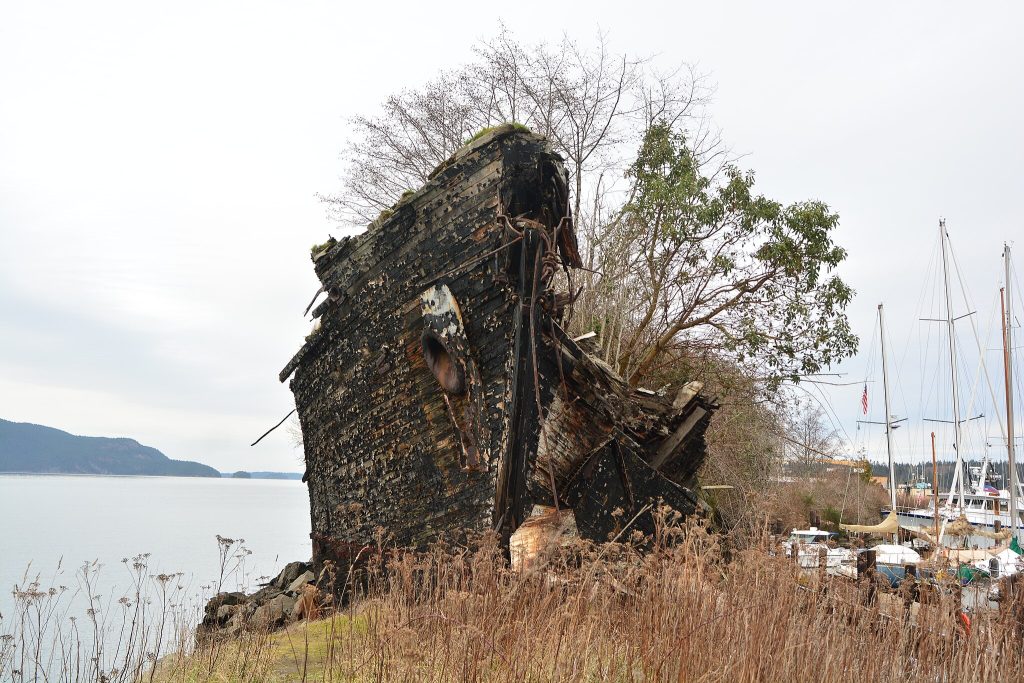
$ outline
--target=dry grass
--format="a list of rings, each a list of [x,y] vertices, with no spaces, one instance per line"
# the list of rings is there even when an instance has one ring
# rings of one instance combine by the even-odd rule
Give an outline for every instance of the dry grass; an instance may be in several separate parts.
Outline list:
[[[250,634],[240,643],[219,643],[166,659],[159,680],[168,681],[668,681],[836,681],[853,677],[873,681],[1012,681],[1024,667],[1019,627],[997,612],[974,615],[969,637],[958,624],[958,603],[947,595],[907,613],[901,600],[884,594],[868,606],[866,587],[803,575],[789,561],[767,556],[764,549],[752,548],[723,555],[719,539],[696,527],[670,532],[676,542],[642,555],[629,545],[575,548],[551,554],[541,567],[524,573],[510,572],[492,544],[472,552],[441,550],[425,555],[394,555],[386,568],[367,581],[343,613],[275,634]]]
[[[880,509],[889,505],[889,495],[882,487],[874,483],[862,481],[858,475],[845,467],[831,472],[818,472],[816,476],[775,484],[761,503],[761,514],[780,519],[786,528],[806,528],[812,510],[818,514],[824,527],[837,531],[839,522],[850,524],[874,524],[881,520]]]
[[[1024,668],[1021,625],[1009,611],[974,613],[969,636],[959,625],[957,598],[942,594],[908,612],[899,597],[881,594],[870,604],[867,586],[800,572],[791,561],[769,555],[767,543],[753,543],[740,550],[694,523],[682,528],[665,526],[644,553],[631,544],[547,548],[545,557],[523,572],[511,572],[493,541],[484,539],[475,550],[439,547],[425,554],[391,552],[387,562],[371,561],[362,577],[349,577],[346,608],[324,620],[296,623],[277,633],[246,631],[238,638],[192,646],[193,638],[167,635],[185,614],[144,596],[121,607],[128,620],[108,619],[108,628],[129,628],[119,655],[110,648],[95,662],[95,648],[110,638],[88,639],[85,624],[60,628],[60,615],[44,607],[56,598],[44,590],[22,598],[22,619],[0,637],[0,680],[216,682],[311,681],[831,681],[853,678],[874,681],[1013,681]],[[39,663],[46,651],[58,653],[47,672]],[[168,653],[154,670],[154,643]],[[170,586],[156,576],[154,586]]]
[[[180,644],[190,638],[190,625],[195,609],[189,607],[185,587],[179,583],[180,574],[149,574],[148,554],[122,559],[131,579],[129,592],[119,597],[99,594],[97,587],[101,566],[96,562],[81,564],[75,575],[77,586],[57,585],[45,588],[38,576],[25,575],[13,586],[14,611],[0,617],[0,681],[101,681],[105,683],[122,683],[153,680],[153,663],[168,652],[178,651]]]

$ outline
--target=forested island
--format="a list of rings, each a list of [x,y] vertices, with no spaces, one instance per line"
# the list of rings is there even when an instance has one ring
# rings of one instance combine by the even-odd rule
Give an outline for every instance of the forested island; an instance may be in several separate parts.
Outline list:
[[[244,479],[261,479],[284,480],[299,480],[303,477],[301,472],[256,471],[237,471],[235,472],[222,472],[221,476],[225,478]]]
[[[27,423],[19,423],[0,419],[0,473],[25,473],[217,477],[221,474],[212,467],[196,462],[171,459],[157,449],[143,445],[133,439],[79,436],[55,428]]]

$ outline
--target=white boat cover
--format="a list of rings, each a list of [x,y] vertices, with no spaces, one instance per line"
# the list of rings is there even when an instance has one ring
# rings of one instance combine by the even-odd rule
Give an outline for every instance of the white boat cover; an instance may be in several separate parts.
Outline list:
[[[799,549],[799,566],[805,569],[816,568],[820,567],[820,550],[826,550],[826,567],[831,568],[840,566],[844,563],[855,562],[855,555],[851,550],[844,548],[828,548],[826,544],[815,543],[811,544],[800,544]]]
[[[1009,548],[1006,548],[1001,551],[993,555],[989,558],[980,560],[974,563],[975,567],[987,572],[991,570],[990,559],[994,558],[998,560],[1000,577],[1011,576],[1019,572],[1024,569],[1024,558],[1013,550]]]
[[[958,548],[948,548],[943,550],[943,554],[950,565],[957,566],[960,564],[973,564],[979,562],[986,562],[987,564],[988,559],[1008,549],[1009,547],[1005,545],[980,549]]]
[[[896,565],[917,564],[921,562],[921,556],[915,551],[910,548],[899,545],[891,545],[883,544],[872,547],[876,554],[876,563],[883,564]]]

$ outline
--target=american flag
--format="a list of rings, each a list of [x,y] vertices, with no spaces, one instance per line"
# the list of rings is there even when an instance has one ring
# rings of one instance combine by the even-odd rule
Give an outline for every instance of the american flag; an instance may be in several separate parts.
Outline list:
[[[866,383],[865,383],[861,399],[861,405],[864,416],[868,414],[868,394],[867,387]]]

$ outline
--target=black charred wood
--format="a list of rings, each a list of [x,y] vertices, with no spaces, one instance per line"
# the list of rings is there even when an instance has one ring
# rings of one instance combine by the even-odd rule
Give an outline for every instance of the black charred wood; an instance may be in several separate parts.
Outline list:
[[[497,530],[505,543],[538,502],[573,506],[579,528],[602,540],[615,527],[609,516],[618,503],[602,503],[602,490],[615,497],[627,515],[658,499],[688,514],[697,500],[686,488],[704,457],[703,433],[715,405],[695,389],[680,406],[667,397],[631,389],[610,368],[584,352],[558,325],[569,295],[553,289],[555,270],[581,266],[569,205],[567,176],[561,161],[542,137],[502,126],[464,148],[433,173],[428,183],[359,235],[333,242],[314,256],[314,269],[328,296],[312,310],[320,325],[279,375],[293,390],[303,435],[315,562],[319,569],[327,559],[345,566],[381,545],[421,548],[443,537],[461,541],[474,532]],[[649,531],[651,522],[643,516],[634,526]]]

